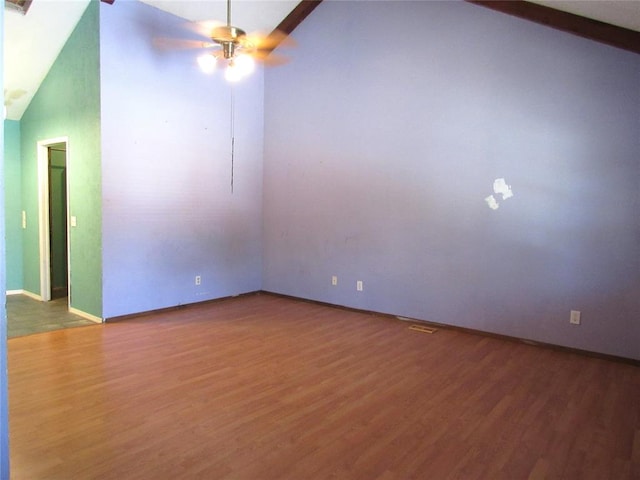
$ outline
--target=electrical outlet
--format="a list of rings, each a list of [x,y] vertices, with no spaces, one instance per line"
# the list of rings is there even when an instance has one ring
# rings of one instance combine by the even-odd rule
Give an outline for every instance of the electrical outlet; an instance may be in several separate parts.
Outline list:
[[[201,276],[199,275],[195,277],[195,285],[201,285]]]
[[[580,325],[581,323],[581,312],[579,311],[572,310],[570,314],[570,323],[576,325]]]
[[[357,291],[363,291],[363,281],[360,280],[356,282],[356,287]]]

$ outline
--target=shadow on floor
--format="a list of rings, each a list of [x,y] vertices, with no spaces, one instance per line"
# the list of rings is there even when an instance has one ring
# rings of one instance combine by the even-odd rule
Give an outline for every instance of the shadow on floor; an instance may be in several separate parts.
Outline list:
[[[6,296],[7,304],[7,334],[9,338],[56,330],[81,326],[96,325],[96,323],[74,314],[68,312],[67,303],[67,297],[61,298],[47,302],[38,301],[25,295],[10,295]]]

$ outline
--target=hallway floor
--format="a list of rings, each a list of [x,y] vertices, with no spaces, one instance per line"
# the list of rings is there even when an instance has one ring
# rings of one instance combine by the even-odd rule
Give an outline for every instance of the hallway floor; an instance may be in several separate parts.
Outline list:
[[[47,302],[42,302],[24,295],[7,295],[7,334],[10,338],[80,326],[96,325],[96,323],[69,312],[67,308],[67,297],[61,298]]]

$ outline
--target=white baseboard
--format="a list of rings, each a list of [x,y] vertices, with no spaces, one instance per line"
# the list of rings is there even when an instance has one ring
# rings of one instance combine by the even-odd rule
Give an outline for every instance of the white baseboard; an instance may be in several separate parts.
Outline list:
[[[71,307],[69,307],[68,310],[69,312],[79,316],[96,323],[103,323],[103,321],[101,318]]]
[[[39,301],[43,301],[42,297],[39,295],[25,290],[21,290],[20,292],[21,294],[29,297]]]
[[[16,295],[23,294],[24,292],[24,290],[20,290],[22,289],[18,290],[8,290],[6,291],[6,295]]]

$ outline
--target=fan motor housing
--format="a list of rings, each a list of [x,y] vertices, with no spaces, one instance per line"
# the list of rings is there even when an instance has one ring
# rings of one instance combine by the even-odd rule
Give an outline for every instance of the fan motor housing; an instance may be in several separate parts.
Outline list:
[[[246,36],[246,32],[240,28],[228,25],[230,26],[224,26],[218,27],[213,29],[211,33],[211,38],[215,43],[223,44],[228,42],[237,44]]]
[[[223,55],[225,59],[231,59],[234,55],[236,48],[246,37],[246,32],[240,28],[229,25],[214,28],[211,33],[211,40],[223,46]]]

